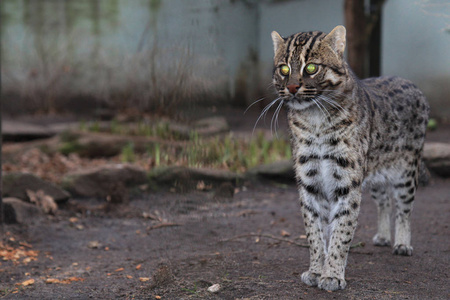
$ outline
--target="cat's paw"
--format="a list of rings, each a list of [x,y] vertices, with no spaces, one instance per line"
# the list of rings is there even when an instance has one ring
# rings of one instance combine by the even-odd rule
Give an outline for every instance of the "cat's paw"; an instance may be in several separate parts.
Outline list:
[[[391,244],[390,239],[383,237],[382,237],[377,234],[373,237],[373,244],[376,246],[390,246]]]
[[[413,250],[414,249],[410,246],[407,246],[403,244],[398,244],[394,246],[393,254],[398,255],[408,256],[412,256]]]
[[[307,284],[309,286],[317,286],[320,278],[321,274],[315,273],[308,271],[306,271],[301,275],[301,279],[303,283]]]
[[[343,289],[346,287],[346,281],[343,279],[341,279],[333,277],[321,277],[319,281],[318,287],[323,290],[332,291]]]

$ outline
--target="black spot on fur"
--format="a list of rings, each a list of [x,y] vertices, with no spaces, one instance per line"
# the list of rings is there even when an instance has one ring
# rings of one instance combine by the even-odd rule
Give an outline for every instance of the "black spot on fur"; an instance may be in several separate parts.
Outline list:
[[[336,157],[336,161],[338,165],[344,168],[345,168],[349,165],[349,161],[346,159],[342,157],[338,157],[337,159]]]
[[[315,176],[318,172],[317,169],[312,169],[308,171],[306,175],[306,176],[311,177]]]
[[[317,187],[310,185],[304,185],[305,190],[309,193],[316,195],[320,192],[319,191],[318,187]]]
[[[405,204],[409,204],[413,202],[414,200],[414,196],[410,198],[403,203]]]
[[[359,182],[361,181],[352,180],[352,187],[355,188],[359,187],[361,183]]]
[[[340,187],[336,189],[335,190],[335,194],[337,197],[341,197],[346,195],[348,194],[350,190],[349,187]]]

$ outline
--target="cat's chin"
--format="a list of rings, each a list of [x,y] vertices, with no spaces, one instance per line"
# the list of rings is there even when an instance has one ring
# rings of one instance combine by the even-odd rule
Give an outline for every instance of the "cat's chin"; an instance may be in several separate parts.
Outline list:
[[[313,101],[309,101],[299,100],[301,101],[296,100],[286,101],[286,105],[291,109],[299,111],[304,110],[314,105],[314,103]]]

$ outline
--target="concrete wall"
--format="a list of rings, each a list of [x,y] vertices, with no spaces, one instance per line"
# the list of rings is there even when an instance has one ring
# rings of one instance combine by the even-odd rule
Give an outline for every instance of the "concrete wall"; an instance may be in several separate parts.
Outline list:
[[[121,101],[144,107],[149,102],[168,101],[175,98],[182,102],[200,97],[228,101],[250,103],[262,96],[269,96],[273,93],[270,87],[273,51],[270,33],[273,29],[285,36],[301,31],[319,30],[327,32],[337,25],[343,23],[343,0],[262,0],[13,0],[1,0],[2,87],[4,95],[15,95],[27,100],[25,104],[36,107],[50,106],[61,97],[89,96],[116,104]],[[447,27],[450,14],[450,4],[443,0],[428,1],[388,0],[384,10],[383,24],[382,73],[401,76],[413,80],[424,90],[432,105],[434,115],[444,118],[450,114],[450,33],[442,29]],[[11,101],[6,98],[5,108],[17,108],[19,101]],[[89,107],[90,101],[82,102]]]
[[[387,75],[397,75],[414,81],[424,92],[430,103],[433,116],[450,121],[450,33],[449,29],[450,21],[450,2],[446,0],[426,1],[388,0],[385,5],[382,23],[382,74]]]

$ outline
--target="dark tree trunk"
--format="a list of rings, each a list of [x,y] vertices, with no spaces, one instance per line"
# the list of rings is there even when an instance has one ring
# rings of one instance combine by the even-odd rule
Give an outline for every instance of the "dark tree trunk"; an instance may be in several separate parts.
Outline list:
[[[364,9],[364,0],[345,0],[344,9],[345,24],[347,31],[347,49],[348,57],[347,59],[350,66],[357,76],[361,78],[365,77],[366,40],[366,17]]]
[[[369,76],[372,77],[380,76],[381,72],[381,20],[382,8],[385,0],[370,0],[370,12],[369,21],[367,25],[368,45],[369,68],[368,73]]]

